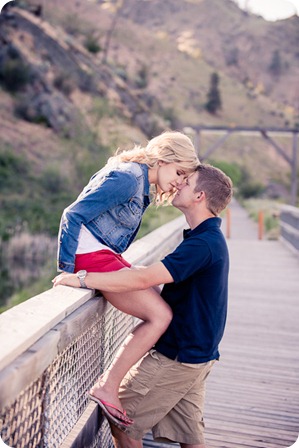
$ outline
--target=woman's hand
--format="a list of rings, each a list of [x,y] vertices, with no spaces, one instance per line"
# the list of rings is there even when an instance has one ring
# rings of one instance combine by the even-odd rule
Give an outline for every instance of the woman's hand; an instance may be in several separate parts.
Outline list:
[[[52,281],[54,287],[59,285],[63,285],[75,287],[80,287],[80,283],[79,279],[76,274],[74,274],[63,272],[54,278]]]

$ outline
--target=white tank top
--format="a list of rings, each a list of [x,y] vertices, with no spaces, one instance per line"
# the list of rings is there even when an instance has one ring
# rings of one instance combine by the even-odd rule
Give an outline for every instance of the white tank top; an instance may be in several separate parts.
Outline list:
[[[81,229],[79,235],[78,242],[78,246],[76,252],[76,254],[82,254],[94,252],[101,250],[109,250],[115,253],[115,251],[114,250],[98,241],[87,228],[83,225],[82,224]]]

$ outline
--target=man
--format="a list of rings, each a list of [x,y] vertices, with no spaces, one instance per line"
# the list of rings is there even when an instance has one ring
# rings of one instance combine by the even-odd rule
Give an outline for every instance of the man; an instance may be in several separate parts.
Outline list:
[[[143,289],[159,284],[164,284],[161,295],[173,310],[173,319],[169,327],[152,349],[126,376],[122,383],[119,393],[120,402],[134,422],[122,430],[113,425],[111,426],[116,448],[142,448],[142,436],[151,428],[155,440],[177,442],[184,448],[205,448],[203,414],[205,381],[214,363],[219,357],[218,346],[223,335],[226,319],[229,260],[227,246],[220,228],[221,220],[218,215],[230,202],[232,195],[232,182],[221,170],[204,163],[189,177],[184,185],[178,186],[178,191],[172,204],[184,213],[190,229],[184,232],[184,239],[175,251],[159,262],[142,269],[126,270],[110,273],[88,273],[85,279],[87,287],[110,292],[120,292]],[[74,273],[56,277],[53,284],[64,284],[72,286],[79,286],[79,281]],[[99,400],[103,399],[105,385],[98,384],[93,387],[92,392]]]

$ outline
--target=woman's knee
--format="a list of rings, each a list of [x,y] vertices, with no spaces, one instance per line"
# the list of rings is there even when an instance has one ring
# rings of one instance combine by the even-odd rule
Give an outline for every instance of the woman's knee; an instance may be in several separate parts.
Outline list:
[[[171,308],[169,308],[171,307],[167,305],[167,310],[165,312],[165,320],[166,320],[168,324],[167,326],[169,325],[172,320],[173,316],[173,313]]]
[[[173,317],[173,314],[171,308],[164,302],[160,309],[158,309],[155,318],[155,323],[157,327],[159,327],[161,333],[163,333],[168,327]]]

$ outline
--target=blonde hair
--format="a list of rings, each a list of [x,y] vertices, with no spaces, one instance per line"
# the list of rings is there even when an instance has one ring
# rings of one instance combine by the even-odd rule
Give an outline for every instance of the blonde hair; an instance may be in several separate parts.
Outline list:
[[[153,168],[160,160],[166,163],[175,163],[187,174],[193,173],[200,163],[195,151],[193,144],[190,138],[181,132],[175,131],[167,131],[150,140],[145,148],[137,145],[132,149],[121,152],[117,152],[113,157],[109,158],[108,163],[123,162],[134,162],[146,164],[149,168]],[[156,186],[154,194],[154,203],[159,204],[166,201],[170,203],[175,192],[164,193]]]

